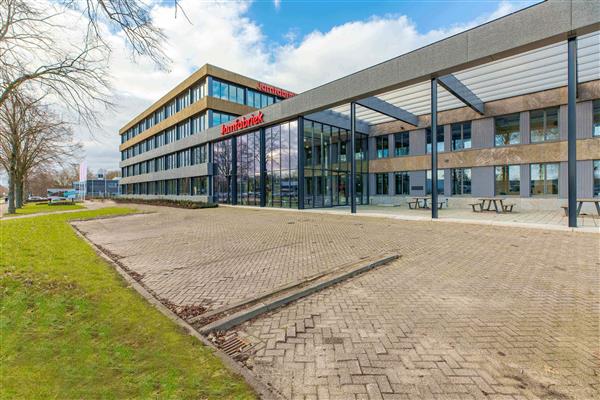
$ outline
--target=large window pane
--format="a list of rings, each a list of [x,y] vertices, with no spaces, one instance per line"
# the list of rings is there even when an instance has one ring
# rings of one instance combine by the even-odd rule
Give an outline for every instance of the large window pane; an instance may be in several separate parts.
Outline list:
[[[534,143],[546,141],[559,140],[559,126],[558,121],[559,107],[547,108],[549,109],[530,111],[530,124],[531,142]]]
[[[436,136],[437,144],[436,148],[438,153],[440,153],[444,151],[444,127],[442,126],[438,126],[437,129],[437,134]],[[430,128],[426,128],[426,149],[427,153],[431,153],[432,147],[432,139],[431,130]]]
[[[451,125],[451,145],[452,151],[456,151],[471,148],[471,122],[469,122],[454,124]]]
[[[387,134],[382,136],[380,136],[376,137],[376,142],[377,158],[387,158],[389,155],[389,142]]]
[[[377,173],[376,175],[375,173],[376,183],[376,194],[379,195],[387,195],[388,193],[388,174],[386,173]]]
[[[395,195],[409,195],[410,185],[409,172],[395,172]]]
[[[444,170],[442,169],[438,169],[437,174],[437,190],[438,194],[444,194]],[[432,172],[431,170],[427,170],[426,189],[426,193],[431,195],[432,191]]]
[[[471,168],[457,168],[451,170],[452,188],[452,195],[464,195],[471,194]]]
[[[512,145],[521,143],[520,122],[520,114],[514,114],[495,118],[495,146],[501,146]]]
[[[409,132],[402,132],[394,134],[394,156],[404,156],[409,154]]]
[[[558,195],[559,163],[547,163],[545,164],[530,164],[531,190],[531,195]]]
[[[505,165],[503,166],[495,166],[495,191],[496,195],[520,195],[520,165]]]

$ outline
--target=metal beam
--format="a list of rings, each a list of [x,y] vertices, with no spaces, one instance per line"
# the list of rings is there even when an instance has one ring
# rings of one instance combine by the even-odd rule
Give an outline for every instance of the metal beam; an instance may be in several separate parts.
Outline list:
[[[374,96],[355,101],[355,103],[361,106],[382,114],[407,123],[416,127],[418,124],[418,117],[415,115],[405,110],[378,98]]]
[[[298,118],[298,122],[297,126],[298,132],[298,209],[305,209],[305,201],[304,197],[305,191],[305,178],[304,173],[305,165],[305,161],[304,134],[304,118]]]
[[[448,74],[437,79],[439,84],[458,99],[466,105],[481,115],[484,115],[484,104],[482,100],[457,78],[452,74]]]
[[[577,37],[572,37],[568,39],[568,115],[567,117],[568,123],[568,213],[569,227],[577,227],[577,214],[576,203],[577,193],[577,172],[576,149],[576,102],[577,80]]]
[[[432,218],[437,219],[438,217],[438,204],[437,181],[437,79],[433,78],[431,81],[431,137],[432,146],[431,151],[432,191],[431,206]]]
[[[355,143],[356,119],[356,104],[351,102],[350,107],[351,134],[350,147],[350,157],[351,161],[350,182],[351,209],[351,213],[354,214],[356,213],[356,189],[355,185],[356,179],[355,180],[356,170]]]

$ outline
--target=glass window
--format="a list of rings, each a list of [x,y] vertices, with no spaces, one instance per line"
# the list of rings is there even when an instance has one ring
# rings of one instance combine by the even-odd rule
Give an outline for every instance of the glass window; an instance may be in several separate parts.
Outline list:
[[[395,195],[409,195],[410,185],[409,172],[395,172]]]
[[[376,181],[376,194],[379,195],[387,195],[388,193],[388,174],[386,173],[377,173],[376,175],[375,173]]]
[[[201,177],[196,177],[192,178],[191,183],[191,195],[207,195],[208,193],[208,178],[205,176]]]
[[[530,126],[531,142],[534,143],[557,140],[559,139],[559,126],[558,122],[559,108],[557,107],[540,110],[530,111]]]
[[[443,152],[444,150],[444,127],[442,126],[438,126],[437,129],[437,134],[436,136],[437,144],[436,148],[438,153]],[[431,153],[432,145],[432,139],[431,130],[430,128],[426,128],[426,143],[427,141],[426,149],[427,153]]]
[[[520,121],[520,117],[519,113],[495,118],[495,146],[504,146],[517,144],[521,144]]]
[[[457,151],[471,148],[471,122],[452,124],[451,127],[451,147],[452,151]]]
[[[596,197],[600,196],[600,160],[594,160],[593,163],[593,196]]]
[[[520,195],[520,165],[504,165],[495,167],[495,195]]]
[[[444,194],[444,178],[445,174],[443,169],[438,169],[437,174],[437,190],[438,194]],[[432,193],[432,172],[431,170],[427,170],[426,187],[426,191],[427,195]]]
[[[542,164],[530,164],[531,188],[531,195],[558,195],[558,190],[559,168],[559,163],[546,163]]]
[[[471,194],[471,168],[456,168],[451,170],[452,188],[452,195],[466,195]]]
[[[396,157],[400,156],[404,156],[409,154],[409,132],[401,132],[394,135],[394,154]]]
[[[377,158],[387,158],[389,155],[389,142],[388,137],[387,135],[384,135],[376,137]]]
[[[600,136],[600,99],[593,101],[593,136]]]

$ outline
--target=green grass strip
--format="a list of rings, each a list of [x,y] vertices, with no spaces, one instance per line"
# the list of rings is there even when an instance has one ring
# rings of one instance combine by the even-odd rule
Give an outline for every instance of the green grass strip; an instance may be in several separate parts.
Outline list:
[[[98,210],[40,216],[33,218],[0,221],[0,312],[0,399],[248,399],[256,397],[241,378],[228,371],[212,351],[193,338],[154,308],[132,289],[127,287],[114,268],[96,255],[92,248],[79,238],[68,224],[68,220],[127,214],[135,211],[127,208],[106,208]]]

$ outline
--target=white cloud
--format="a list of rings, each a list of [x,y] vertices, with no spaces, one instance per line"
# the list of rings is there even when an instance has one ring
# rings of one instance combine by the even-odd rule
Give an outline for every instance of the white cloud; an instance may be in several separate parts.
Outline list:
[[[95,135],[97,141],[90,141],[89,136],[82,128],[78,137],[86,139],[85,147],[90,168],[117,168],[120,159],[118,149],[118,129],[203,64],[210,63],[298,92],[305,90],[394,57],[513,11],[515,7],[509,2],[502,2],[493,13],[463,24],[420,33],[414,22],[404,15],[389,15],[348,22],[324,32],[314,31],[303,37],[291,36],[286,44],[270,45],[259,24],[248,17],[249,1],[208,3],[194,0],[181,0],[181,4],[191,24],[179,13],[176,19],[173,8],[160,3],[154,7],[152,15],[157,25],[163,28],[168,40],[165,49],[173,61],[170,73],[156,70],[148,60],[142,58],[133,63],[120,35],[112,35],[108,39],[113,47],[110,62],[118,107],[114,114],[106,114],[105,122]],[[274,1],[275,8],[280,6],[279,1]]]
[[[274,7],[278,10],[280,9],[281,4],[281,0],[273,0]]]

